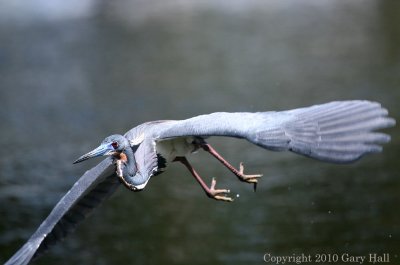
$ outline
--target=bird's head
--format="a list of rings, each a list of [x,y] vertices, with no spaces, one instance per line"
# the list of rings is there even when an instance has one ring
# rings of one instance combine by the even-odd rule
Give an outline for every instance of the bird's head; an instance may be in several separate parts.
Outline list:
[[[75,161],[72,163],[75,164],[81,162],[93,157],[104,156],[118,156],[126,149],[130,147],[129,141],[123,136],[121,135],[112,135],[107,137],[106,137],[98,147],[91,151],[86,154],[85,154],[80,157]]]

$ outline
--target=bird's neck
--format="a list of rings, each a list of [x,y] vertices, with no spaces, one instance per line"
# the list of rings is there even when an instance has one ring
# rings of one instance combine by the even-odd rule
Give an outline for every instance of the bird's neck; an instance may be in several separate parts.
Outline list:
[[[134,176],[136,174],[137,170],[136,162],[132,148],[129,147],[126,149],[121,153],[120,152],[120,157],[119,159],[123,161],[126,165],[123,170],[124,175]]]

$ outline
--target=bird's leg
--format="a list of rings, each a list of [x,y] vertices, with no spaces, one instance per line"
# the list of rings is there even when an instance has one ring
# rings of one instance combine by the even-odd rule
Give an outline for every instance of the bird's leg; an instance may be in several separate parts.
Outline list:
[[[262,174],[258,174],[250,175],[244,174],[244,167],[242,162],[240,163],[239,170],[238,170],[227,161],[209,144],[205,142],[199,143],[201,148],[211,154],[233,173],[240,179],[238,180],[245,182],[254,184],[254,190],[256,189],[257,181],[258,183],[258,178],[262,177]]]
[[[178,161],[185,165],[190,172],[193,176],[198,182],[201,186],[205,192],[207,196],[216,200],[231,202],[234,200],[226,195],[228,194],[229,192],[230,194],[230,190],[224,189],[215,189],[216,183],[216,181],[214,177],[212,180],[211,185],[209,188],[207,185],[197,172],[194,169],[189,162],[185,157],[176,157],[174,161]]]

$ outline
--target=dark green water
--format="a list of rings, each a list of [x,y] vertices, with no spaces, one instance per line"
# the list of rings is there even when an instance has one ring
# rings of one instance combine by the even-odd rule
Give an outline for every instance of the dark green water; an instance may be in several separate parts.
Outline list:
[[[400,5],[395,1],[331,2],[300,1],[291,5],[274,3],[228,9],[205,5],[200,7],[168,8],[160,13],[141,14],[139,10],[119,2],[112,5],[101,4],[90,17],[64,20],[1,20],[0,33],[0,262],[6,261],[30,236],[58,201],[81,175],[101,160],[90,161],[77,165],[71,165],[77,157],[93,148],[107,135],[125,132],[143,121],[162,119],[179,119],[216,111],[247,111],[282,110],[342,99],[367,99],[381,102],[395,119],[400,120]],[[201,152],[189,158],[205,178],[217,177],[219,186],[228,188],[241,196],[230,204],[209,200],[182,165],[172,165],[167,172],[154,178],[142,193],[133,193],[123,188],[99,208],[70,236],[39,260],[37,264],[264,264],[263,257],[266,252],[275,255],[307,254],[368,255],[372,253],[390,253],[391,265],[400,263],[400,225],[399,126],[385,131],[393,136],[382,154],[369,156],[352,165],[330,165],[291,154],[269,152],[235,139],[214,138],[209,141],[234,164],[245,163],[248,172],[265,174],[254,194],[251,186],[241,183],[215,160]]]

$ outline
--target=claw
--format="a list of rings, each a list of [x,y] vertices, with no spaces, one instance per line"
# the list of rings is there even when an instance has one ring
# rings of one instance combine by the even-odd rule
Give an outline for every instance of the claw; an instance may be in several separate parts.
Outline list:
[[[258,180],[260,178],[264,175],[260,174],[256,174],[250,175],[244,174],[244,167],[243,162],[241,162],[239,168],[240,177],[239,175],[240,180],[241,180],[248,183],[253,183],[254,185],[254,191],[256,191]]]
[[[244,166],[242,161],[240,164],[239,170],[241,177],[240,175],[241,180],[250,183],[257,183],[259,178],[260,178],[264,175],[260,174],[256,174],[250,175],[244,174]]]
[[[216,183],[216,179],[214,178],[212,178],[211,186],[210,186],[208,194],[209,197],[214,199],[217,200],[225,201],[229,202],[233,202],[233,200],[232,198],[227,196],[230,192],[230,190],[226,189],[215,189]]]

